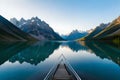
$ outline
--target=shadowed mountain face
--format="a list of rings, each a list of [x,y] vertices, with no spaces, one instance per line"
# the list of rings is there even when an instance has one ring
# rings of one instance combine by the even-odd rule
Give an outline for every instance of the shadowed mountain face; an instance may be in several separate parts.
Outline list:
[[[0,41],[21,41],[34,40],[38,40],[28,34],[24,32],[18,28],[10,22],[1,16],[0,17]]]
[[[87,42],[86,40],[86,46],[92,50],[96,55],[103,59],[106,58],[110,60],[111,60],[116,63],[120,66],[120,49],[114,46],[101,42],[97,42],[91,41],[93,42]]]
[[[45,42],[40,43],[42,42],[38,43],[37,43],[22,51],[15,55],[11,58],[8,60],[13,63],[17,61],[18,61],[22,64],[24,62],[30,63],[31,64],[36,65],[42,61],[43,61],[47,58],[53,53],[55,49],[59,48],[60,43]]]
[[[55,32],[54,31],[46,22],[42,21],[37,17],[33,17],[30,19],[26,20],[22,18],[21,19],[19,22],[16,18],[14,18],[10,19],[11,22],[19,28],[25,32],[32,35],[38,39],[41,40],[64,40]]]

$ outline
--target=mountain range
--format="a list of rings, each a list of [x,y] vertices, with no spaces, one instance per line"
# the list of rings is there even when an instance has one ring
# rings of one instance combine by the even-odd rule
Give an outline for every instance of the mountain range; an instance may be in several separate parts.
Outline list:
[[[120,37],[120,15],[118,18],[113,21],[103,30],[99,33],[94,36],[95,39],[103,39],[107,40],[112,39],[119,37]]]
[[[29,40],[34,41],[32,40],[37,40],[37,39],[30,35],[24,32],[18,28],[6,19],[0,15],[0,41],[25,41]]]
[[[106,24],[101,23],[103,24],[101,24],[97,27],[89,34],[85,37],[80,39],[81,40],[92,40],[90,39],[95,40],[110,40],[114,41],[115,40],[119,40],[120,38],[120,15],[118,18],[114,20],[110,23]]]
[[[42,40],[74,40],[78,39],[83,40],[111,40],[117,42],[115,41],[120,40],[120,16],[116,19],[114,20],[110,23],[105,24],[103,23],[96,27],[94,30],[92,28],[89,32],[85,31],[87,32],[82,32],[77,30],[73,30],[69,35],[63,35],[59,36],[59,34],[54,31],[45,21],[41,21],[38,17],[33,17],[30,19],[26,20],[23,18],[22,18],[19,20],[18,20],[15,18],[11,18],[10,21],[9,21],[0,15],[0,41],[26,41],[31,40],[29,41]]]
[[[95,38],[93,37],[104,29],[109,25],[109,23],[107,24],[102,23],[94,29],[91,33],[86,36],[85,35],[85,39],[89,40]]]
[[[19,20],[18,20],[15,18],[11,18],[10,21],[11,22],[23,31],[31,35],[40,40],[64,40],[59,36],[60,35],[56,33],[45,21],[41,21],[38,17],[33,17],[30,19],[26,20],[23,18],[22,18]]]
[[[75,40],[83,37],[87,35],[88,33],[89,32],[84,32],[76,30],[74,30],[68,35],[61,35],[62,38],[66,40]]]

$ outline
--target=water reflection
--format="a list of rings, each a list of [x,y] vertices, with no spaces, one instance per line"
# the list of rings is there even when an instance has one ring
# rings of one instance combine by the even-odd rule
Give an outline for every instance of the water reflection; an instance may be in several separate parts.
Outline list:
[[[90,41],[92,42],[86,42],[86,46],[93,51],[93,53],[100,57],[102,59],[106,58],[110,60],[111,60],[119,65],[120,65],[120,49],[117,48],[111,45],[106,43],[100,42]]]
[[[69,60],[71,64],[76,71],[79,75],[80,77],[81,75],[82,80],[120,80],[120,65],[119,67],[120,63],[120,49],[117,48],[111,45],[105,43],[99,42],[83,42],[85,43],[84,46],[88,47],[89,50],[85,51],[86,52],[79,51],[77,55],[76,56],[72,56],[71,60],[70,58]]]
[[[58,58],[62,53],[83,80],[120,80],[120,49],[108,44],[100,42],[73,42],[57,42],[51,41],[49,42],[40,42],[34,43],[28,42],[4,43],[0,43],[0,80],[43,80],[46,75],[54,64],[57,62]]]
[[[1,63],[0,68],[0,80],[43,80],[46,75],[50,69],[55,63],[55,60],[54,62],[53,58],[49,57],[55,50],[59,48],[60,43],[54,42],[39,42],[35,43],[27,42],[21,42],[9,43],[3,42],[1,43],[0,44],[0,65]],[[50,58],[48,59],[47,59],[48,57]]]
[[[6,61],[13,56],[26,48],[32,44],[31,42],[13,42],[9,43],[5,42],[0,42],[0,65],[4,63]]]
[[[18,61],[22,64],[24,62],[25,62],[36,65],[42,61],[44,61],[47,57],[48,59],[49,55],[51,55],[54,51],[55,50],[59,48],[60,43],[55,42],[57,43],[49,42],[39,42],[35,44],[34,44],[28,48],[20,52],[8,60],[13,63],[17,61]]]
[[[69,47],[74,53],[74,51],[77,52],[80,50],[87,50],[89,49],[85,46],[83,46],[79,43],[75,41],[69,41],[67,42],[61,42],[63,43],[60,45],[65,46]]]

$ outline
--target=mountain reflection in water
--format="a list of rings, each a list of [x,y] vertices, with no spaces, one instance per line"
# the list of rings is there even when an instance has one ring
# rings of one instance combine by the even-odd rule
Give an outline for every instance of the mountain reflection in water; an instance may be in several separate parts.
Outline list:
[[[86,42],[86,46],[94,52],[95,54],[96,55],[102,59],[104,59],[105,58],[113,61],[119,65],[120,65],[120,49],[117,48],[109,44],[101,42],[97,42],[93,41],[91,42]]]
[[[57,62],[60,55],[63,54],[75,70],[82,79],[83,80],[120,80],[120,51],[119,47],[116,47],[112,45],[101,42],[93,42],[95,41],[87,42],[79,42],[71,41],[59,42],[49,41],[47,42],[39,42],[35,43],[31,42],[21,42],[7,43],[1,42],[0,45],[0,80],[43,80],[46,75],[49,71],[56,63]]]
[[[24,62],[25,62],[36,65],[42,61],[44,61],[47,57],[48,59],[49,55],[51,55],[54,51],[54,50],[58,49],[60,44],[58,43],[55,44],[51,42],[41,42],[43,43],[39,42],[35,44],[34,44],[26,49],[20,52],[16,55],[15,55],[11,58],[8,60],[13,63],[16,61],[18,61],[22,64]]]
[[[12,43],[4,42],[0,42],[0,65],[4,63],[6,61],[13,56],[26,48],[32,44],[31,42],[10,42]]]

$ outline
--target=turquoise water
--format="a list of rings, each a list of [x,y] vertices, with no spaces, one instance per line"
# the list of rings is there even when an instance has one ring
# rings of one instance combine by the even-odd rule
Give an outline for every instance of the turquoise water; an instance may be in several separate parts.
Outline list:
[[[111,45],[105,44],[107,43],[97,42],[56,42],[50,41],[52,42],[38,42],[36,43],[28,42],[4,43],[5,42],[0,43],[0,80],[43,80],[46,75],[49,71],[55,64],[57,62],[60,55],[63,54],[71,65],[82,79],[83,80],[120,80],[120,49],[119,47],[115,47]]]

